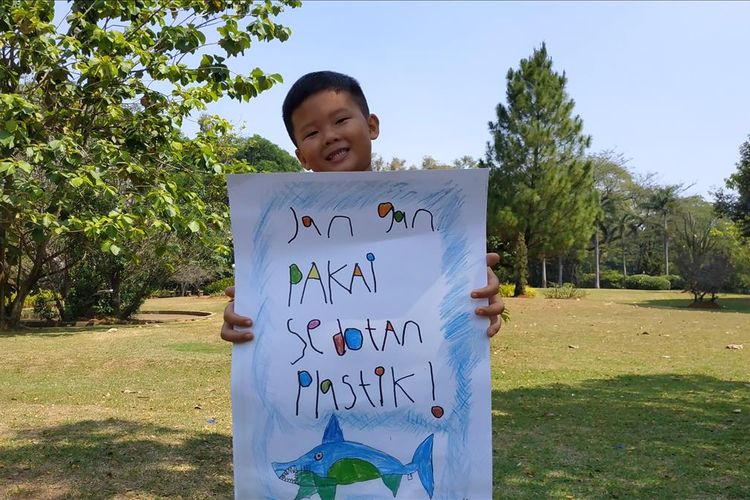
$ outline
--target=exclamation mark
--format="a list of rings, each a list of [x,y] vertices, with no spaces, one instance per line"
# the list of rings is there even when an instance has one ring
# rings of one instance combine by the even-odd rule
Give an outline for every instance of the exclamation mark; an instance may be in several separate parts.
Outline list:
[[[431,409],[431,413],[435,418],[440,419],[444,414],[444,410],[441,406],[437,405],[433,405]],[[432,392],[432,399],[434,403],[436,398],[435,393],[435,384],[433,368],[432,363],[428,362],[430,372]]]

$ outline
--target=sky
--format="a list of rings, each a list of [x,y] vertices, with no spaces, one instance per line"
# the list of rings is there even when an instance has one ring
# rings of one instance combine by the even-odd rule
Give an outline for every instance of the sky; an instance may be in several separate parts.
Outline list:
[[[372,149],[387,160],[395,156],[417,165],[426,154],[446,163],[464,155],[483,158],[489,138],[488,121],[496,119],[495,106],[505,101],[506,73],[545,41],[554,69],[568,76],[567,92],[576,101],[575,111],[584,121],[584,132],[592,136],[591,153],[612,149],[630,159],[628,166],[637,174],[656,173],[657,183],[691,186],[685,193],[705,195],[719,187],[736,168],[739,147],[750,134],[750,2],[648,2],[337,2],[307,1],[299,8],[286,11],[278,20],[293,29],[288,42],[256,43],[234,67],[280,73],[286,81],[246,104],[223,100],[208,110],[232,121],[248,136],[257,133],[293,152],[280,116],[281,102],[292,83],[306,72],[329,69],[351,74],[361,82],[371,109],[381,120],[381,134]],[[189,123],[184,128],[189,135],[197,125]]]
[[[293,30],[287,42],[255,43],[246,54],[229,64],[234,71],[248,72],[255,67],[284,76],[284,82],[245,104],[227,99],[212,104],[207,111],[229,119],[242,135],[260,134],[293,153],[294,148],[281,121],[281,102],[293,82],[307,72],[328,69],[350,74],[361,83],[371,109],[380,118],[381,132],[372,149],[387,161],[396,156],[418,166],[426,154],[446,163],[465,155],[483,158],[489,138],[488,121],[496,119],[495,106],[505,100],[506,74],[544,42],[553,61],[553,69],[568,76],[567,94],[575,100],[574,112],[583,119],[584,132],[592,136],[591,154],[611,149],[629,159],[628,166],[638,175],[655,174],[657,183],[691,186],[684,193],[708,196],[736,169],[740,146],[750,134],[750,2],[415,2],[307,1],[299,8],[286,10],[277,20]],[[189,136],[197,130],[197,115],[182,127]]]

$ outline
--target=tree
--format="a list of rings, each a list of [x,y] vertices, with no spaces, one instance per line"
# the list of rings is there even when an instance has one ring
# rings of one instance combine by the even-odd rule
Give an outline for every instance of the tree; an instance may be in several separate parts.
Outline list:
[[[453,167],[450,165],[444,164],[440,162],[431,156],[428,155],[423,157],[421,165],[421,170],[437,170],[450,169]]]
[[[477,168],[478,164],[477,160],[472,157],[473,156],[465,155],[459,158],[458,158],[453,161],[453,169],[466,169]]]
[[[488,207],[488,229],[505,241],[514,241],[518,233],[523,233],[528,252],[528,259],[541,259],[543,273],[542,282],[546,281],[546,257],[561,256],[590,238],[596,207],[591,164],[583,156],[585,150],[590,144],[590,137],[582,133],[583,123],[578,115],[573,115],[574,102],[565,91],[567,77],[552,70],[552,61],[548,55],[546,47],[543,43],[528,59],[521,59],[519,70],[509,69],[507,74],[506,105],[497,104],[497,121],[488,123],[493,140],[488,144],[486,158],[482,165],[491,168]]]
[[[513,278],[515,283],[514,296],[520,296],[524,294],[528,278],[528,269],[527,260],[528,262],[527,249],[523,233],[518,233],[514,247]]]
[[[701,221],[696,219],[690,214],[686,214],[683,218],[683,223],[679,233],[679,245],[677,253],[677,263],[685,283],[685,289],[693,294],[694,303],[702,303],[706,294],[710,294],[710,303],[716,302],[718,293],[731,274],[732,268],[731,257],[720,245],[719,239],[714,231],[718,223],[716,219]]]
[[[299,172],[303,170],[298,160],[286,151],[274,143],[256,134],[248,138],[237,138],[237,152],[234,158],[246,161],[251,167],[260,172]]]
[[[669,276],[669,239],[668,222],[669,216],[672,212],[678,199],[678,194],[683,189],[682,185],[668,185],[654,188],[646,201],[645,207],[660,216],[662,222],[664,247],[664,274]]]
[[[591,157],[593,168],[594,184],[597,192],[598,204],[594,235],[595,277],[595,287],[600,288],[600,262],[601,246],[610,244],[619,239],[623,275],[627,275],[626,252],[626,238],[635,232],[638,228],[640,219],[636,210],[635,184],[631,174],[626,165],[628,161],[622,154],[611,151],[603,151]]]
[[[245,52],[254,41],[287,40],[290,30],[272,20],[286,7],[300,5],[296,0],[265,2],[210,0],[72,1],[63,32],[53,24],[54,2],[16,0],[0,8],[0,254],[0,329],[17,325],[25,298],[41,279],[66,271],[59,259],[83,239],[116,256],[129,246],[144,241],[161,242],[160,234],[200,234],[209,226],[221,226],[226,218],[225,210],[216,211],[198,195],[199,187],[223,185],[223,173],[247,168],[247,164],[224,165],[216,161],[213,138],[227,130],[222,124],[187,140],[178,130],[184,117],[225,95],[244,102],[282,80],[257,68],[245,75],[231,72],[226,60]],[[208,44],[203,29],[216,28],[217,44]]]
[[[730,218],[737,223],[738,223],[744,236],[750,237],[750,136],[740,147],[740,159],[736,165],[737,169],[730,177],[726,179],[726,186],[729,191],[719,190],[715,195],[715,207],[718,212]]]
[[[382,157],[376,153],[372,154],[371,166],[373,171],[394,171],[405,170],[406,160],[394,157],[386,164]]]

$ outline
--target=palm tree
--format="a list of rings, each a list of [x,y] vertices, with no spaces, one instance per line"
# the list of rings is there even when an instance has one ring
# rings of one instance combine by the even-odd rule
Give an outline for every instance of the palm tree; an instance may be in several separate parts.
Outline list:
[[[681,185],[668,185],[654,188],[648,196],[645,205],[646,209],[652,211],[661,216],[663,225],[664,241],[664,250],[665,274],[669,275],[669,245],[668,222],[668,216],[672,213],[680,191],[684,189]]]

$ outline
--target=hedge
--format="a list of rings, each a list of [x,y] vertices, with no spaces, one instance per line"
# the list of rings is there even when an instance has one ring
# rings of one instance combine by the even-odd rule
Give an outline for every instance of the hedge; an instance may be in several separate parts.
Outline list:
[[[670,290],[671,287],[670,282],[667,278],[659,276],[651,276],[643,274],[638,275],[632,275],[625,278],[625,286],[627,289],[650,290]]]

